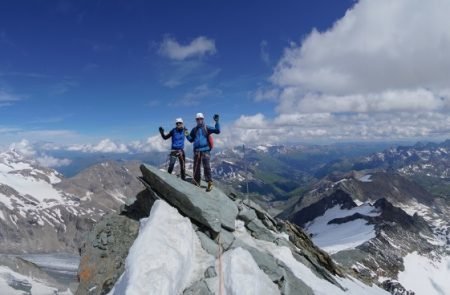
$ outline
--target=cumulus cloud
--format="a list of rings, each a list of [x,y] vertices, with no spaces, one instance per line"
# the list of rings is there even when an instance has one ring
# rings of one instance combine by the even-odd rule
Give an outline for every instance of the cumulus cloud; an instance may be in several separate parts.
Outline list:
[[[102,140],[95,144],[78,144],[66,146],[61,148],[68,151],[74,151],[88,153],[133,153],[156,152],[167,151],[169,148],[169,142],[162,139],[160,135],[155,135],[143,140],[134,141],[127,143],[119,143],[112,140],[108,138]]]
[[[56,168],[70,165],[73,162],[69,159],[65,158],[55,158],[55,157],[44,154],[36,158],[36,161],[41,165],[45,167]]]
[[[128,153],[129,151],[128,147],[125,144],[121,143],[117,143],[113,141],[110,139],[104,139],[102,140],[96,144],[84,144],[72,145],[67,147],[67,150],[72,151],[77,151],[89,153]]]
[[[271,79],[278,85],[300,87],[306,91],[319,91],[325,93],[342,94],[378,92],[388,89],[408,89],[420,87],[438,89],[449,88],[450,57],[447,53],[450,49],[450,20],[446,12],[450,9],[450,2],[443,0],[399,0],[395,1],[385,0],[361,0],[327,31],[322,33],[315,30],[298,46],[287,48]]]
[[[249,142],[255,141],[266,142],[335,140],[378,140],[436,138],[442,139],[450,135],[450,62],[450,33],[450,20],[446,12],[450,10],[450,2],[445,0],[422,1],[418,0],[359,0],[346,12],[344,16],[327,30],[322,32],[314,30],[299,43],[292,43],[285,49],[270,78],[271,88],[260,88],[255,93],[255,101],[273,100],[276,104],[276,116],[268,119],[260,114],[241,117],[224,133],[231,138]],[[250,123],[254,128],[248,128],[244,122]]]
[[[261,114],[250,116],[242,116],[231,125],[224,128],[223,132],[216,138],[217,147],[233,146],[244,144],[266,144],[310,142],[349,141],[380,141],[394,139],[419,139],[434,138],[445,139],[450,133],[450,116],[439,112],[423,112],[419,113],[399,112],[394,116],[390,113],[321,113],[305,114],[297,113],[280,115],[274,118],[269,118]]]
[[[159,51],[160,54],[174,60],[184,60],[193,57],[199,57],[207,55],[215,55],[216,51],[215,41],[204,36],[200,36],[194,39],[189,43],[184,45],[179,43],[175,38],[169,36],[165,36],[160,46]]]
[[[55,168],[70,165],[72,161],[66,158],[58,158],[48,155],[44,152],[37,150],[34,145],[24,138],[23,140],[11,144],[9,148],[11,150],[13,150],[21,155],[26,159],[36,162],[40,165],[46,167]]]

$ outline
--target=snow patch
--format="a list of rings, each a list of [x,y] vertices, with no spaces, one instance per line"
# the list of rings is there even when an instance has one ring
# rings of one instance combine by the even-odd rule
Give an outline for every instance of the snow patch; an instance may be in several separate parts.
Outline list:
[[[249,252],[241,248],[236,248],[236,249],[226,252],[223,257],[224,285],[225,294],[232,295],[250,295],[259,294],[272,295],[280,294],[278,288],[262,270],[258,266]]]
[[[407,289],[414,291],[418,295],[440,295],[449,294],[450,290],[450,256],[441,257],[440,260],[433,260],[424,256],[419,255],[417,252],[413,252],[403,258],[404,262],[405,270],[399,273],[398,278],[399,282]]]
[[[201,278],[205,269],[210,265],[214,265],[214,258],[204,251],[189,219],[180,215],[177,210],[162,200],[157,200],[152,207],[149,218],[141,220],[141,225],[139,235],[130,249],[129,254],[126,260],[125,271],[109,294],[118,295],[134,294],[156,295],[165,294],[179,294],[193,282]]]
[[[359,178],[358,177],[358,181],[363,182],[372,182],[372,175],[370,174],[368,174],[363,176]]]
[[[28,277],[14,271],[9,268],[4,266],[0,266],[0,286],[1,294],[15,295],[19,295],[28,294],[23,291],[13,287],[14,286],[26,286],[31,289],[29,294],[38,295],[61,294],[61,295],[65,294],[68,295],[73,293],[69,291],[57,293],[57,289],[47,286],[45,282],[38,280],[34,278]]]
[[[347,249],[352,249],[362,244],[371,239],[376,237],[374,225],[368,224],[366,220],[362,219],[357,219],[341,224],[328,224],[333,219],[346,217],[358,213],[367,216],[379,216],[380,214],[371,204],[363,204],[363,205],[349,209],[341,209],[340,205],[337,205],[327,210],[323,215],[316,218],[312,221],[305,225],[306,231],[312,235],[312,239],[314,243],[329,253],[335,253]]]

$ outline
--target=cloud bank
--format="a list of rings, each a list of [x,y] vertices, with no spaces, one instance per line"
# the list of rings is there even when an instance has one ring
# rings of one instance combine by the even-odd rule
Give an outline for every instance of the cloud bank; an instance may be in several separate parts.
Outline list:
[[[237,120],[227,133],[242,140],[263,142],[272,141],[337,140],[376,140],[426,138],[444,138],[450,135],[450,57],[450,18],[446,15],[450,8],[450,2],[445,0],[422,1],[418,0],[360,0],[339,20],[327,31],[321,32],[314,30],[299,44],[292,43],[285,49],[270,78],[271,88],[256,90],[255,101],[276,101],[276,118],[267,118],[260,114],[244,116]]]

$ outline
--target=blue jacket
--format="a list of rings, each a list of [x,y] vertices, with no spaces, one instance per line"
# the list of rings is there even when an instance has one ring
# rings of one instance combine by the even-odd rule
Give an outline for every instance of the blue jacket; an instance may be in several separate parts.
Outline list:
[[[184,132],[186,131],[183,129],[174,128],[168,133],[170,134],[164,135],[162,132],[161,135],[165,140],[169,138],[172,138],[172,150],[180,150],[184,149],[185,136]]]
[[[198,125],[191,130],[190,134],[187,138],[189,142],[194,143],[194,150],[195,152],[199,152],[210,151],[210,148],[208,138],[209,135],[214,133],[216,134],[220,134],[220,125],[217,121],[214,128],[213,127],[205,125]]]

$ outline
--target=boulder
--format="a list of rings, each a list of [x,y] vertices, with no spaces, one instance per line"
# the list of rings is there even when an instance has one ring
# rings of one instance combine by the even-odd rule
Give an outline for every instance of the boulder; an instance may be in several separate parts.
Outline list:
[[[80,250],[81,259],[78,272],[79,284],[76,295],[81,295],[88,294],[92,295],[101,294],[107,294],[112,288],[117,280],[124,271],[125,260],[128,254],[129,249],[138,235],[139,223],[133,219],[120,215],[111,213],[104,216],[95,226],[86,239]]]
[[[203,280],[202,280],[195,283],[190,287],[183,292],[183,295],[213,295],[213,294],[209,289],[207,283]]]
[[[146,164],[140,166],[143,178],[158,195],[177,208],[185,215],[197,222],[210,229],[216,234],[220,232],[222,227],[230,231],[234,231],[235,227],[235,220],[238,214],[238,209],[234,202],[220,190],[216,188],[210,192],[205,192],[204,190],[165,172],[161,171],[157,168]]]

